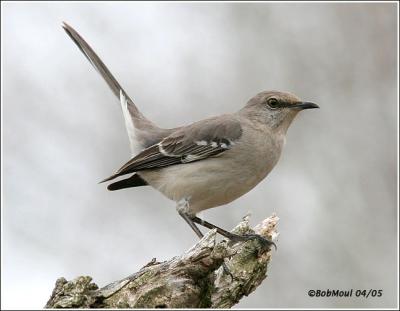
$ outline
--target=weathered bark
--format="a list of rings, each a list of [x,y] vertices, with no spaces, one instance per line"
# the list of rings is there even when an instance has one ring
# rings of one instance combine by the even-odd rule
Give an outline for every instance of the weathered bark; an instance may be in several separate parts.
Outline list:
[[[196,244],[183,254],[163,262],[157,262],[155,258],[139,271],[123,279],[112,283],[99,289],[90,276],[81,276],[71,281],[67,281],[63,278],[59,278],[51,296],[45,307],[50,308],[153,308],[157,307],[176,308],[229,308],[236,304],[242,297],[248,295],[257,288],[266,277],[266,273],[273,249],[267,248],[256,239],[244,242],[232,243],[226,240],[216,242],[216,230],[211,230]],[[232,232],[239,234],[256,233],[266,238],[275,240],[278,234],[276,228],[278,217],[272,215],[254,228],[250,229],[247,216]],[[224,261],[230,272],[225,270],[222,265]]]

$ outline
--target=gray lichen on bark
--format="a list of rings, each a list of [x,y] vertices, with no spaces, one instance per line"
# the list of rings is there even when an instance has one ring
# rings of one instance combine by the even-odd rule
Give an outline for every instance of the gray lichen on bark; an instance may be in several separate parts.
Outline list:
[[[227,240],[217,241],[217,234],[215,230],[211,230],[198,242],[187,251],[181,255],[164,262],[158,262],[154,259],[137,272],[121,280],[116,281],[102,288],[98,288],[90,276],[80,276],[71,281],[59,278],[45,308],[154,308],[158,307],[171,308],[229,308],[236,304],[243,296],[247,296],[259,286],[266,277],[267,269],[270,262],[273,249],[267,248],[256,239],[234,244]],[[256,233],[269,239],[275,240],[277,236],[276,226],[279,218],[273,214],[253,229],[249,228],[249,217],[247,216],[231,231],[238,234]],[[229,273],[222,267],[223,261],[229,269]]]

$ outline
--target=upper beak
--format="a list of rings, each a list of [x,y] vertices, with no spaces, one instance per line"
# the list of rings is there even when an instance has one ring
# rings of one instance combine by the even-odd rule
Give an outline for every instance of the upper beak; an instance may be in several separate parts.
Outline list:
[[[293,104],[288,107],[291,108],[297,108],[302,110],[305,109],[311,109],[318,108],[320,107],[316,104],[311,102],[300,102]]]

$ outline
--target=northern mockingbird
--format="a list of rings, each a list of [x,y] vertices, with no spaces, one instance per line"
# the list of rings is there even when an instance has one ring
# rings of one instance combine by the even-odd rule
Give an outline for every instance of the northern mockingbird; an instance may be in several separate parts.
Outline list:
[[[249,191],[268,175],[279,159],[285,140],[287,129],[299,111],[318,107],[315,103],[301,101],[297,96],[287,93],[275,91],[262,92],[251,98],[243,108],[236,112],[209,118],[188,125],[170,129],[160,128],[144,116],[87,42],[68,24],[64,23],[63,28],[103,78],[120,101],[130,142],[133,157],[111,176],[101,182],[105,182],[131,173],[128,178],[117,181],[108,185],[110,191],[133,187],[150,185],[175,202],[179,213],[201,239],[203,235],[196,224],[212,229],[235,241],[261,237],[253,235],[238,236],[196,217],[197,213],[203,210],[223,205],[233,201]],[[263,241],[269,244],[274,244],[269,241]]]

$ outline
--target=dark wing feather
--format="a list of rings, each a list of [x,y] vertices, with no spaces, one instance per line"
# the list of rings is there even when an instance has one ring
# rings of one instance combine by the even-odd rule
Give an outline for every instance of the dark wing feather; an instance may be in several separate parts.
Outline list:
[[[212,157],[229,150],[232,146],[242,135],[242,130],[239,121],[229,114],[224,116],[216,117],[197,122],[178,130],[162,140],[160,143],[148,147],[121,167],[115,174],[102,181],[103,182],[113,179],[119,176],[144,170],[160,168],[172,165],[188,163],[201,160]]]
[[[142,179],[139,175],[135,174],[130,177],[122,180],[120,180],[109,185],[108,185],[107,189],[111,191],[118,190],[126,188],[135,187],[144,186],[148,185],[146,181]]]

